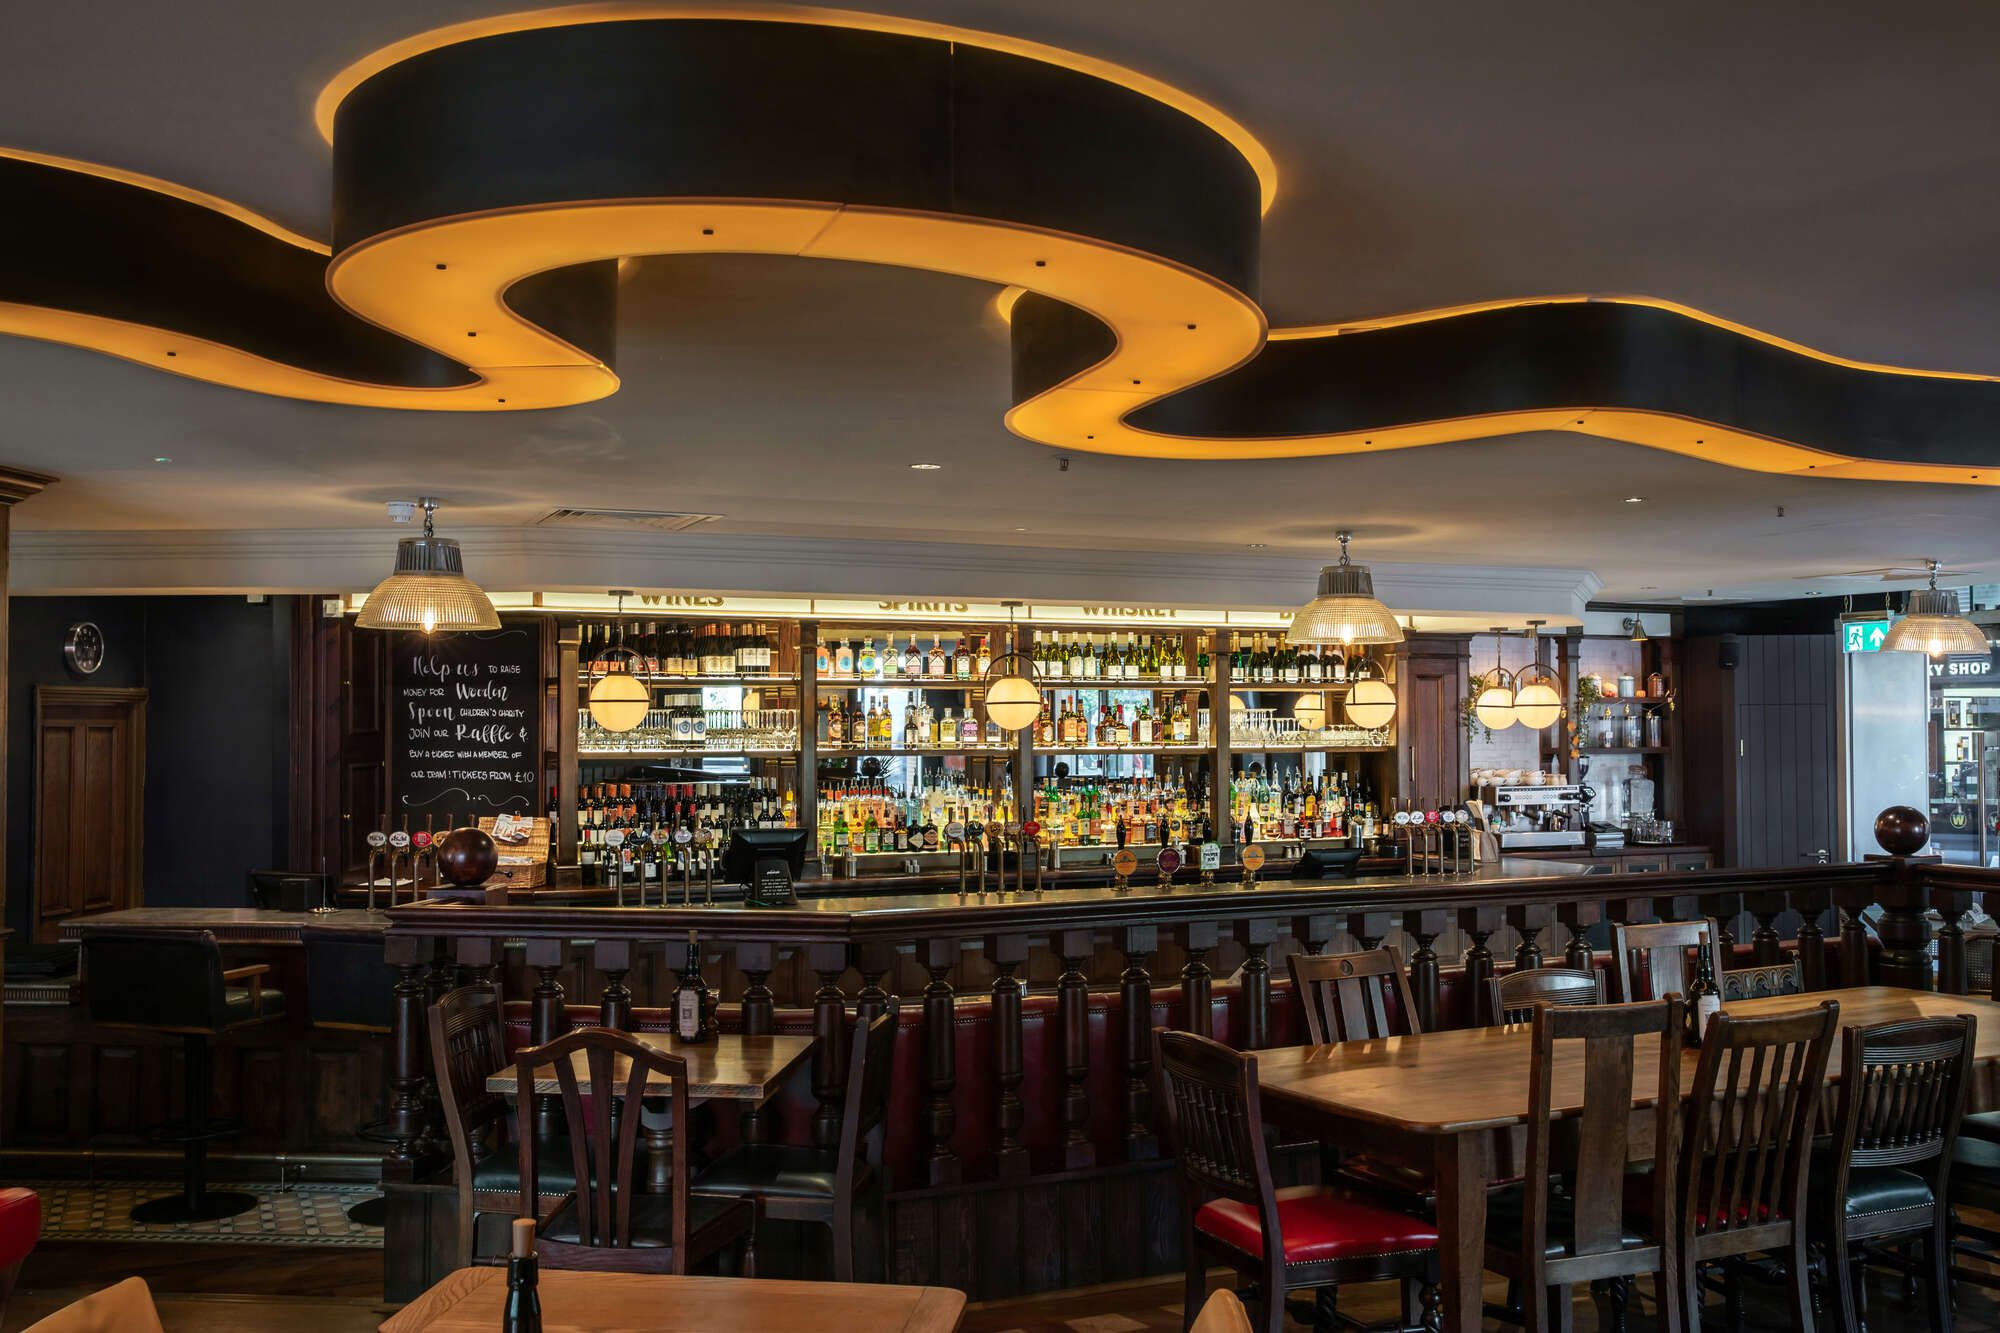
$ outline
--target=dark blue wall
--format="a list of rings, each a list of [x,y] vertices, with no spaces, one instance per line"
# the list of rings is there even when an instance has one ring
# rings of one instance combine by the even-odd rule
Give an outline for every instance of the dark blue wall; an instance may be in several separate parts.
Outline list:
[[[141,686],[148,689],[143,888],[147,905],[240,904],[248,869],[283,865],[288,837],[289,703],[291,598],[275,597],[256,604],[239,597],[15,597],[10,603],[10,654],[7,829],[8,925],[23,931],[29,923],[33,890],[34,702],[37,685]],[[87,680],[76,676],[63,663],[61,645],[68,626],[84,618],[98,623],[106,639],[105,664]]]

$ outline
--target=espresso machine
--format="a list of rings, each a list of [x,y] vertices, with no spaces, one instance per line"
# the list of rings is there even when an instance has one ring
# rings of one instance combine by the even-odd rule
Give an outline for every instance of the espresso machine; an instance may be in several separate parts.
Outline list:
[[[1506,784],[1483,783],[1469,805],[1483,855],[1491,857],[1510,852],[1586,847],[1588,822],[1588,800],[1583,786],[1576,784]]]

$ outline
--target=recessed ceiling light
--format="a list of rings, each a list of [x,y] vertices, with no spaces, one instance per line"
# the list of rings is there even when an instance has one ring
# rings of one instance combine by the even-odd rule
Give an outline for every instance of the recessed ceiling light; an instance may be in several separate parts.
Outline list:
[[[1025,527],[1015,527],[1012,531],[1019,533],[1027,532],[1029,529]]]
[[[152,460],[157,464],[168,464],[173,462],[172,457],[161,456],[157,456]]]
[[[1264,549],[1267,544],[1260,542],[1247,543],[1249,549]]]
[[[1640,496],[1629,496],[1625,498],[1624,502],[1628,504],[1633,504],[1642,503],[1646,497]]]
[[[916,462],[909,465],[912,470],[925,471],[931,471],[940,470],[942,465],[929,462]]]

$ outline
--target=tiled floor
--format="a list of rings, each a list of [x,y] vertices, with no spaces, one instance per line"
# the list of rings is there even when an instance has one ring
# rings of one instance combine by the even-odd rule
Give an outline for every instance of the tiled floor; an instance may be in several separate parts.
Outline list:
[[[287,1188],[234,1185],[219,1188],[246,1190],[258,1197],[258,1207],[235,1217],[204,1223],[139,1226],[128,1217],[134,1205],[174,1191],[158,1182],[108,1182],[90,1183],[21,1181],[42,1195],[44,1241],[115,1242],[142,1241],[377,1248],[382,1244],[382,1229],[350,1222],[344,1210],[379,1193],[374,1187],[359,1185],[303,1185]]]

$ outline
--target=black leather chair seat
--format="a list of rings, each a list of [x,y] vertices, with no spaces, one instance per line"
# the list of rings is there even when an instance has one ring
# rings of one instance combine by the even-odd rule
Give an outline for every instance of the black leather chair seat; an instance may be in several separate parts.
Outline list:
[[[672,1244],[673,1211],[671,1194],[636,1194],[632,1200],[631,1221],[632,1249],[668,1248]],[[746,1230],[755,1205],[748,1198],[730,1198],[689,1192],[688,1232],[691,1239],[714,1227]],[[580,1244],[576,1215],[577,1202],[573,1197],[552,1215],[542,1233],[549,1241],[573,1245]]]
[[[695,1188],[733,1194],[832,1199],[835,1195],[838,1155],[835,1151],[780,1144],[745,1144],[727,1151],[695,1179]],[[856,1190],[864,1186],[870,1173],[866,1161],[856,1161]]]
[[[1843,1211],[1849,1220],[1932,1205],[1934,1198],[1930,1186],[1919,1173],[1889,1166],[1851,1169]],[[1821,1157],[1816,1157],[1812,1187],[1814,1212],[1823,1217],[1830,1206],[1832,1166]]]
[[[559,1137],[539,1148],[537,1163],[537,1190],[539,1195],[550,1196],[565,1193],[574,1187],[575,1177],[571,1146],[568,1137]],[[474,1162],[472,1187],[477,1191],[516,1192],[520,1189],[520,1167],[516,1146],[510,1142],[500,1146],[495,1152]]]
[[[1955,1142],[1950,1178],[1951,1197],[1954,1204],[1963,1203],[1989,1209],[2000,1208],[2000,1143],[1981,1139],[1970,1139],[1961,1135]]]
[[[1993,1142],[2000,1142],[2000,1110],[1969,1114],[1963,1117],[1959,1131],[1960,1139],[1970,1138]],[[11,971],[11,959],[9,965]]]
[[[1525,1185],[1492,1191],[1488,1197],[1487,1243],[1490,1248],[1517,1254],[1525,1254]],[[1547,1244],[1544,1255],[1549,1258],[1568,1257],[1574,1232],[1574,1200],[1564,1196],[1551,1196],[1548,1203]],[[1638,1248],[1654,1243],[1630,1226],[1629,1220],[1624,1223],[1620,1242],[1627,1248]],[[1546,1188],[1539,1181],[1535,1188]]]
[[[261,1002],[253,1006],[251,989],[231,987],[224,990],[225,1027],[272,1018],[284,1013],[284,996],[282,992],[266,987],[261,992]]]

